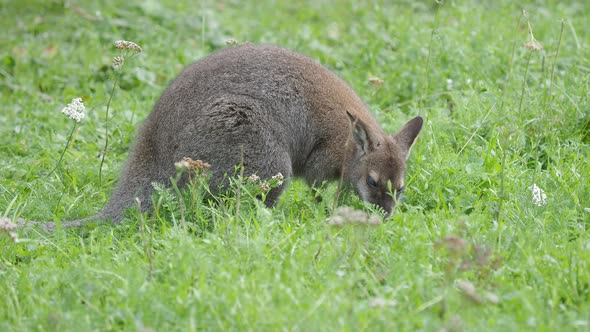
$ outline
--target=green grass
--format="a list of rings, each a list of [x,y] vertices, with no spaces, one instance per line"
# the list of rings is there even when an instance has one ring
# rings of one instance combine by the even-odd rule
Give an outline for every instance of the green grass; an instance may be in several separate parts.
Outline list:
[[[236,196],[225,199],[223,206],[199,202],[185,213],[189,228],[181,225],[178,199],[161,192],[157,216],[140,218],[133,211],[122,226],[96,224],[80,229],[21,233],[19,243],[0,233],[0,331],[173,330],[281,330],[322,331],[393,330],[540,331],[590,330],[590,96],[589,3],[582,1],[446,1],[440,6],[434,1],[309,1],[155,1],[16,1],[0,0],[0,133],[0,211],[5,217],[49,221],[70,220],[95,214],[108,199],[137,128],[170,80],[186,65],[226,45],[226,39],[283,45],[310,55],[344,78],[360,95],[386,130],[392,132],[418,113],[427,120],[409,161],[406,198],[393,217],[379,227],[331,227],[328,222],[335,184],[328,186],[324,202],[317,204],[303,182],[294,181],[276,208],[268,209],[244,192],[239,215],[235,215]],[[145,50],[126,63],[109,111],[109,147],[99,182],[100,159],[105,140],[105,109],[115,77],[109,63],[118,52],[112,44],[119,39],[133,40]],[[78,124],[60,167],[49,176],[65,146],[74,123],[59,112],[75,97],[82,97],[88,109],[86,118]],[[534,182],[547,193],[546,205],[534,205],[530,188]],[[544,51],[532,51],[522,46],[529,41],[527,18]],[[351,194],[342,203],[363,207]],[[380,87],[368,83],[373,75],[385,81]]]

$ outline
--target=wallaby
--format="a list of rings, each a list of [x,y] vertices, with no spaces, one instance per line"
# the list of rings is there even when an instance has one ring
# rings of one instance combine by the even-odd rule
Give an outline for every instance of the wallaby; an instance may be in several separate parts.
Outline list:
[[[109,219],[115,222],[120,222],[126,209],[133,206],[135,197],[140,198],[143,211],[151,209],[152,182],[168,183],[176,173],[174,163],[186,157],[210,163],[210,188],[220,188],[227,184],[224,175],[234,175],[235,166],[242,162],[246,174],[255,174],[262,178],[268,178],[280,172],[287,178],[302,177],[312,186],[328,180],[341,178],[354,189],[361,199],[377,205],[390,214],[396,200],[395,195],[403,191],[406,162],[412,146],[422,127],[423,121],[419,116],[412,119],[397,134],[389,135],[384,132],[357,95],[343,80],[309,57],[277,46],[245,44],[241,46],[220,50],[186,68],[166,89],[141,128],[114,193],[102,211],[90,219]],[[270,189],[265,201],[266,206],[274,205],[286,185]],[[80,225],[83,221],[63,223],[64,227]]]

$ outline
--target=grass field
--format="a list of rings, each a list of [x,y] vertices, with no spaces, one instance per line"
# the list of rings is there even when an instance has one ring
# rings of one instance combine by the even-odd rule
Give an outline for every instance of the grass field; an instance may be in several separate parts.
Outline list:
[[[0,212],[5,218],[50,221],[71,220],[92,215],[104,205],[113,188],[137,128],[170,80],[186,65],[226,45],[226,41],[278,44],[310,55],[345,79],[368,105],[386,131],[393,132],[416,114],[427,120],[408,163],[407,192],[395,215],[378,227],[352,223],[339,228],[329,224],[336,184],[325,186],[323,203],[317,203],[303,182],[293,181],[276,208],[268,210],[244,188],[237,215],[235,195],[222,199],[223,205],[199,201],[199,187],[179,198],[174,191],[160,190],[156,214],[142,216],[131,210],[123,225],[94,224],[78,229],[0,233],[0,331],[172,331],[212,330],[389,331],[590,331],[590,87],[590,2],[584,1],[308,1],[136,1],[0,0],[0,199]],[[120,53],[113,44],[120,39],[136,42],[144,51],[128,58],[120,71],[113,70],[111,60]],[[86,106],[86,117],[77,123],[60,113],[63,107],[79,96]],[[350,194],[340,204],[373,211]],[[181,222],[181,204],[191,204]],[[108,148],[101,168],[102,152],[108,137]],[[545,193],[533,197],[533,186]]]

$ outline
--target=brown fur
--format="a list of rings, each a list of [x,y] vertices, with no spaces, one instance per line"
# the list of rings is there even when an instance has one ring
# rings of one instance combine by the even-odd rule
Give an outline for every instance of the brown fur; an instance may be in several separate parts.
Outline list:
[[[401,190],[409,151],[422,126],[422,118],[416,116],[396,135],[386,135],[358,96],[337,76],[308,57],[279,47],[260,45],[246,45],[219,51],[187,67],[166,89],[141,128],[115,191],[103,210],[91,219],[110,219],[119,223],[125,210],[133,205],[134,197],[139,197],[144,210],[151,209],[152,181],[169,184],[169,178],[175,174],[174,162],[186,157],[211,163],[211,189],[223,185],[224,174],[233,175],[235,165],[239,164],[242,145],[245,174],[256,174],[262,178],[268,178],[280,172],[286,177],[303,177],[310,185],[343,176],[344,181],[352,186],[362,199],[378,205],[390,213],[395,202],[387,190],[387,181],[391,182],[393,190]],[[275,204],[285,185],[271,190],[265,203],[270,206]],[[369,172],[377,177],[376,188],[372,188],[366,183]]]

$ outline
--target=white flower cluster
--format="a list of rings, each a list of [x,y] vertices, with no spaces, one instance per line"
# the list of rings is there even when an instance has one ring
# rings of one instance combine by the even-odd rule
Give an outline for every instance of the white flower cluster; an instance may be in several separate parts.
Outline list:
[[[85,117],[84,110],[85,112],[85,107],[83,103],[81,98],[74,98],[71,103],[64,107],[61,112],[66,115],[70,118],[77,122],[81,120]]]
[[[533,183],[534,184],[530,187],[532,194],[532,198],[533,204],[537,205],[538,206],[542,206],[546,205],[546,200],[547,196],[544,191],[535,184]]]
[[[118,70],[122,68],[124,64],[124,57],[122,56],[115,56],[112,61],[112,65],[113,69]]]

